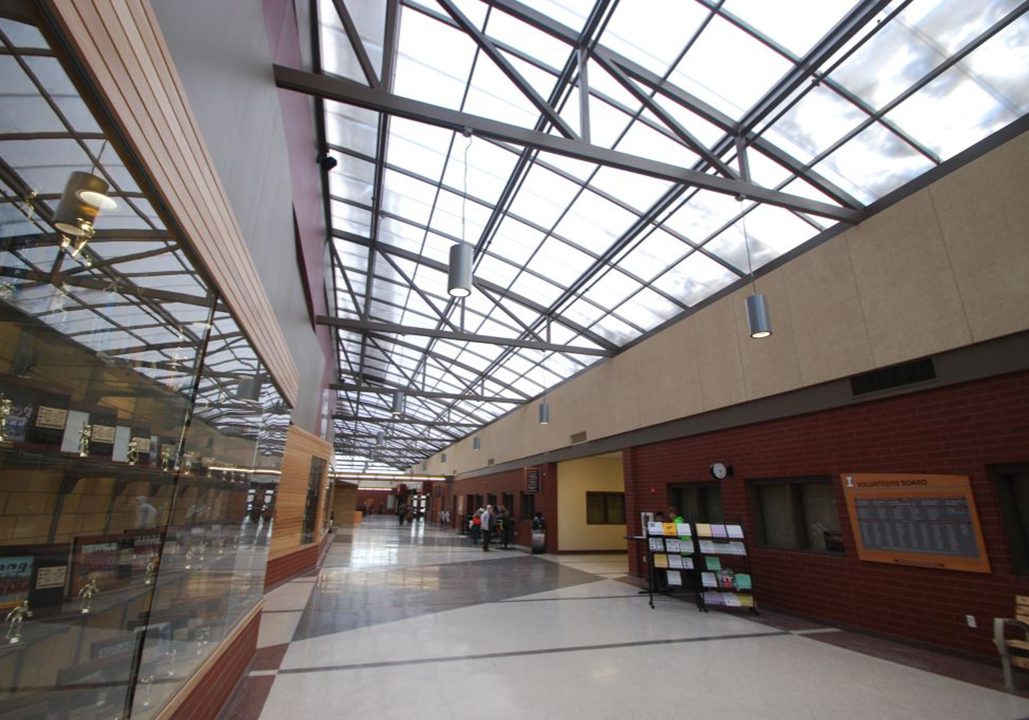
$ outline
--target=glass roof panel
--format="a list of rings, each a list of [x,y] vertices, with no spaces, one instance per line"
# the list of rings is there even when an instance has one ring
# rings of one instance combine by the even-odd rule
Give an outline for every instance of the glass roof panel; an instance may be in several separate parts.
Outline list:
[[[719,230],[739,213],[739,203],[733,197],[709,191],[698,191],[690,197],[687,203],[665,220],[664,225],[671,230],[680,234],[693,242],[700,242]]]
[[[620,151],[686,167],[693,167],[700,158],[696,153],[689,149],[678,140],[674,140],[638,120],[633,122],[624,136],[614,148]]]
[[[605,167],[599,170],[590,182],[590,186],[604,191],[613,197],[632,206],[636,210],[642,212],[647,210],[672,186],[671,182],[653,178],[615,168]]]
[[[722,18],[715,16],[699,38],[676,67],[669,79],[673,83],[736,119],[740,119],[769,88],[791,68],[789,62]]]
[[[452,131],[400,118],[393,118],[390,123],[390,131],[387,154],[387,161],[390,165],[407,170],[427,178],[437,179],[441,174],[446,160],[445,150],[454,135]]]
[[[556,232],[583,247],[598,253],[604,252],[638,217],[591,191],[585,191],[578,197],[562,220],[555,228]]]
[[[402,6],[394,88],[396,94],[453,109],[460,109],[467,79],[471,69],[472,61],[477,49],[474,42],[463,33],[410,8]]]
[[[800,57],[807,53],[822,36],[839,21],[854,5],[853,0],[821,0],[814,4],[806,0],[782,0],[772,3],[761,0],[727,0],[723,8],[795,55]]]
[[[875,123],[837,150],[825,160],[815,165],[815,169],[862,201],[869,203],[935,166],[930,160],[881,124]]]
[[[682,312],[682,307],[650,288],[642,288],[638,293],[616,309],[614,314],[629,323],[646,331],[654,328]]]
[[[555,283],[567,288],[594,262],[594,258],[587,254],[554,237],[548,237],[526,267]]]
[[[580,191],[582,187],[535,163],[529,171],[522,186],[509,207],[509,212],[544,227],[552,227]]]
[[[647,282],[691,251],[688,245],[662,229],[658,228],[650,230],[643,240],[632,247],[618,260],[618,267],[637,276]]]
[[[660,22],[655,22],[651,0],[620,0],[601,38],[601,44],[659,75],[663,75],[678,57],[686,43],[709,14],[699,3],[666,3],[661,9],[662,16]]]
[[[694,252],[672,267],[653,282],[653,286],[663,291],[688,306],[692,306],[706,299],[738,279],[737,275],[701,252]]]
[[[489,57],[481,53],[477,61],[465,104],[463,110],[472,114],[524,127],[533,127],[540,113],[530,102],[527,97],[501,70]]]
[[[823,84],[812,88],[776,122],[768,132],[770,138],[781,146],[785,137],[794,156],[806,162],[818,155],[859,125],[868,115]]]

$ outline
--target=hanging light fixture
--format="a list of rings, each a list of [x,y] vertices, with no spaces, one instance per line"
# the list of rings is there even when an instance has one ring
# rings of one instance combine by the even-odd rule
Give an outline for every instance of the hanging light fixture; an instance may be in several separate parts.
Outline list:
[[[539,424],[541,425],[545,425],[549,424],[550,414],[550,407],[545,397],[538,406]]]
[[[385,430],[379,430],[376,436],[376,446],[383,446],[385,441]]]
[[[91,238],[94,233],[94,222],[100,211],[116,209],[117,205],[107,194],[110,185],[103,179],[94,173],[106,146],[106,140],[99,152],[91,172],[73,171],[70,175],[54,214],[53,226],[67,236]]]
[[[403,414],[404,408],[405,397],[403,392],[398,391],[393,395],[391,412],[392,416],[397,417],[401,416]]]
[[[463,133],[468,139],[465,149],[464,158],[464,189],[462,199],[461,224],[461,240],[450,247],[448,281],[448,292],[451,296],[461,298],[466,297],[471,294],[473,277],[472,273],[473,255],[473,247],[466,242],[465,238],[467,194],[468,190],[468,151],[471,145],[472,133],[470,129],[465,128]]]
[[[742,227],[744,236],[748,265],[752,288],[752,294],[746,298],[746,306],[749,330],[752,338],[759,339],[768,337],[772,335],[772,329],[766,296],[756,292],[756,280],[754,274],[745,217],[743,210],[743,200],[741,196],[740,201]]]

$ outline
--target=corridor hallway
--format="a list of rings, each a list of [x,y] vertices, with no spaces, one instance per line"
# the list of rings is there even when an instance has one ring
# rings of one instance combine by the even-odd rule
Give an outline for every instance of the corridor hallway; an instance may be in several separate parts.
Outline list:
[[[289,720],[303,718],[435,720],[461,718],[639,718],[651,715],[777,719],[1014,719],[1029,716],[1029,699],[1000,692],[1000,669],[954,659],[768,613],[758,618],[719,612],[702,613],[677,599],[657,598],[654,611],[625,578],[624,555],[532,556],[520,549],[482,551],[468,539],[424,523],[399,526],[394,516],[371,516],[359,528],[338,533],[318,573],[294,579],[266,595],[257,656],[246,680],[223,714],[223,719]]]

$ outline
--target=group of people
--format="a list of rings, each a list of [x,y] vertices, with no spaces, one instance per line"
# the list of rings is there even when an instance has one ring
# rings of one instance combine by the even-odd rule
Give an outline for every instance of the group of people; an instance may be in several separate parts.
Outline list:
[[[513,531],[513,521],[508,510],[502,505],[493,506],[488,504],[485,508],[479,508],[473,515],[470,521],[469,530],[473,543],[482,545],[483,551],[489,551],[491,542],[494,539],[501,543],[502,549],[508,549]]]

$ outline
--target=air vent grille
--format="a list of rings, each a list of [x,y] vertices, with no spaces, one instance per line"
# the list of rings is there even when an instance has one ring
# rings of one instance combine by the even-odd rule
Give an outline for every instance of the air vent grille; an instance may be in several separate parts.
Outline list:
[[[582,431],[570,435],[570,444],[577,444],[582,443],[587,441],[587,435],[586,431]]]
[[[857,396],[905,386],[936,379],[935,365],[930,358],[879,369],[853,376],[850,379],[853,394]]]

